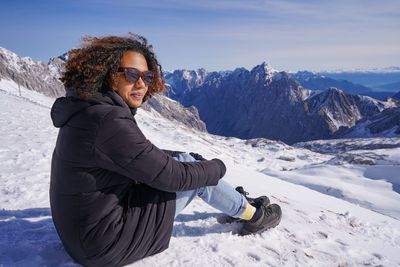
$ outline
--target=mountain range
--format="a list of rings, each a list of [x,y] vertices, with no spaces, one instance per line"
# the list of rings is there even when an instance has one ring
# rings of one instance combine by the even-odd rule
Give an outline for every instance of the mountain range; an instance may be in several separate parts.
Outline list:
[[[337,80],[307,71],[292,73],[276,70],[265,62],[249,70],[240,67],[232,71],[210,72],[204,69],[192,70],[178,70],[164,73],[168,89],[165,96],[161,95],[153,98],[142,106],[145,110],[155,112],[164,117],[198,130],[220,135],[237,137],[246,139],[263,137],[283,141],[289,144],[304,141],[319,139],[340,138],[341,134],[349,136],[349,132],[357,128],[357,133],[363,132],[355,126],[360,120],[378,115],[385,117],[396,116],[400,103],[394,99],[383,101],[366,96],[357,95],[371,93],[371,88],[341,80]],[[64,88],[59,79],[68,54],[53,58],[46,64],[34,61],[27,57],[21,57],[6,49],[0,47],[0,79],[10,80],[23,87],[54,97],[65,95]],[[368,127],[363,121],[364,134],[374,128],[374,136],[399,135],[398,126],[395,120],[387,119],[384,126],[376,128]]]
[[[195,70],[178,70],[166,74],[166,80],[169,86],[167,96],[180,102],[186,107],[194,105],[199,111],[200,117],[206,124],[207,129],[210,133],[227,136],[232,136],[245,139],[261,137],[283,141],[290,144],[302,141],[338,137],[334,134],[340,127],[352,128],[360,119],[378,114],[388,107],[398,108],[399,104],[395,100],[381,101],[367,96],[353,95],[334,87],[324,88],[322,84],[329,85],[338,85],[345,84],[347,89],[369,90],[347,82],[321,78],[306,72],[294,74],[276,70],[264,62],[250,70],[239,68],[229,72],[208,72],[203,69]],[[306,81],[305,75],[314,77],[315,84],[319,81],[319,87],[312,90],[304,87],[300,81]],[[399,127],[395,124],[389,124],[387,128]]]

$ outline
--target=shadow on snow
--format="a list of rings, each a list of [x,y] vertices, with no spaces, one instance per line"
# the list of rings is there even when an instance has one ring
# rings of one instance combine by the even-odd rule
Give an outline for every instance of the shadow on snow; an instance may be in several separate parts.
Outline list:
[[[77,266],[65,251],[54,226],[51,216],[51,212],[49,208],[33,208],[22,210],[0,210],[0,266]],[[238,233],[241,223],[221,224],[216,221],[224,215],[219,213],[195,212],[194,214],[182,214],[178,215],[175,221],[172,235],[175,237],[184,236],[201,236],[209,234],[234,233]],[[202,221],[200,226],[194,226],[190,224],[196,221]]]
[[[217,221],[223,221],[225,215],[221,213],[198,212],[194,212],[194,214],[180,214],[176,217],[172,234],[174,237],[185,236],[203,236],[209,234],[215,234],[228,233],[237,234],[241,227],[242,223],[232,223],[222,224]],[[200,226],[192,226],[191,223],[197,221],[203,221]]]
[[[22,210],[0,210],[0,265],[9,266],[77,266],[67,254],[64,249],[55,229],[51,216],[50,208],[33,208]]]

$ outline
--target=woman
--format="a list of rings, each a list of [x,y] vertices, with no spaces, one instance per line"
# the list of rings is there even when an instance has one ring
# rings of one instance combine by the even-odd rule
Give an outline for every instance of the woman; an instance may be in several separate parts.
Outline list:
[[[60,129],[52,160],[50,194],[50,202],[54,224],[66,250],[78,262],[87,266],[117,266],[124,265],[165,250],[168,246],[175,216],[197,195],[229,216],[245,220],[241,234],[258,233],[279,223],[281,213],[278,205],[270,205],[267,197],[248,199],[221,180],[226,171],[224,163],[220,159],[205,160],[199,155],[160,150],[146,139],[138,127],[134,117],[137,109],[146,100],[165,89],[161,66],[146,39],[138,35],[130,34],[126,37],[110,36],[101,38],[84,37],[81,48],[71,50],[62,80],[67,90],[67,95],[56,100],[50,112],[54,125]]]

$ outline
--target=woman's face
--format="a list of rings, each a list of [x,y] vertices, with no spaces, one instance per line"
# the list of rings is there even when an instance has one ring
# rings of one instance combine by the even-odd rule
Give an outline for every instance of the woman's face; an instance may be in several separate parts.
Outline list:
[[[117,81],[112,85],[112,89],[118,94],[119,94],[124,101],[129,107],[134,108],[138,108],[142,103],[145,95],[148,89],[148,87],[140,77],[136,82],[131,82],[127,81],[123,72],[117,72]],[[137,52],[132,51],[128,51],[123,54],[120,64],[120,67],[125,68],[135,68],[142,72],[148,70],[147,63],[145,57],[141,54]]]

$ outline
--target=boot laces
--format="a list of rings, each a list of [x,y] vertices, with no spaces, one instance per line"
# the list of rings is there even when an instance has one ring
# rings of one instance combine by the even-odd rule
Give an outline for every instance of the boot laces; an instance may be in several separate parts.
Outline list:
[[[271,207],[272,206],[267,206],[267,208],[266,206],[264,210],[266,214],[266,216],[269,216],[273,214],[274,213]]]

